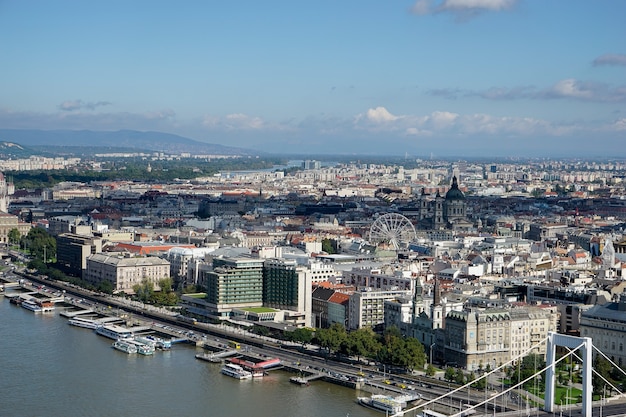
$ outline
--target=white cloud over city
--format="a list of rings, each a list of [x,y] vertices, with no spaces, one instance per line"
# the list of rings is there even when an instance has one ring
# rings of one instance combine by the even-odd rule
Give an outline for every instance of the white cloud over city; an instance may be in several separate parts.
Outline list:
[[[454,100],[462,98],[476,97],[488,100],[519,100],[523,99],[534,100],[556,100],[554,99],[594,102],[626,102],[626,85],[612,85],[605,83],[568,78],[556,82],[552,85],[545,88],[539,88],[532,86],[522,86],[509,88],[505,87],[493,87],[483,90],[474,90],[455,88],[430,89],[426,91],[427,95]]]
[[[425,15],[443,13],[449,13],[459,17],[469,18],[484,12],[498,12],[511,9],[517,2],[517,0],[427,0],[417,0],[411,8],[411,12],[417,15]]]

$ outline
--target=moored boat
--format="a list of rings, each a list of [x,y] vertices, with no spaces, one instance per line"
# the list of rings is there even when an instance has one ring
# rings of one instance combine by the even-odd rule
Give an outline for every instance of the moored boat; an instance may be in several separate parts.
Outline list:
[[[74,317],[69,319],[68,320],[68,324],[79,327],[91,329],[95,329],[101,326],[102,326],[102,324],[96,320],[78,317]]]
[[[21,304],[22,307],[36,313],[42,312],[42,307],[32,300],[24,300]]]
[[[153,345],[149,344],[145,344],[138,341],[137,340],[129,339],[124,342],[134,345],[137,351],[137,353],[144,355],[153,355],[155,352],[155,348]]]
[[[11,304],[20,305],[23,301],[23,299],[22,298],[18,296],[13,296],[15,297],[8,297]]]
[[[154,340],[147,337],[141,336],[135,336],[134,340],[142,344],[151,346],[154,348],[158,347],[157,346],[157,342]]]
[[[117,350],[130,354],[132,354],[137,353],[137,349],[135,345],[127,341],[121,340],[116,340],[111,346]]]
[[[145,338],[152,340],[156,343],[156,348],[159,349],[165,350],[170,349],[172,344],[170,340],[165,339],[158,337],[150,335]]]
[[[127,328],[121,326],[110,324],[106,324],[96,328],[95,331],[98,334],[109,338],[114,340],[125,339],[132,339],[133,335],[132,331]]]
[[[252,377],[252,373],[249,371],[247,371],[240,366],[235,364],[227,363],[221,370],[222,374],[232,377],[236,379],[248,379]]]
[[[369,397],[358,397],[358,403],[366,407],[382,412],[384,412],[390,416],[403,416],[403,406],[406,404],[400,401],[399,401],[393,397],[385,395],[374,394]]]

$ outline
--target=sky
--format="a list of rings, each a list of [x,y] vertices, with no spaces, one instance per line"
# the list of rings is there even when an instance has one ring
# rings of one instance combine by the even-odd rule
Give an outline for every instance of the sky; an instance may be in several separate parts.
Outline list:
[[[616,0],[442,0],[194,1],[0,0],[0,129],[136,130],[169,132],[205,142],[278,153],[366,154],[443,157],[450,156],[531,156],[626,157],[626,1]]]

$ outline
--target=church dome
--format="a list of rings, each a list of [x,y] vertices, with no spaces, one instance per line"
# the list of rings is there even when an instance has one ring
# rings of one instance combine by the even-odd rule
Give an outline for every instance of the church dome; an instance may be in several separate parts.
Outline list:
[[[447,201],[454,200],[464,200],[465,196],[462,191],[458,188],[458,184],[456,176],[454,176],[451,188],[448,191],[445,196],[445,200]]]

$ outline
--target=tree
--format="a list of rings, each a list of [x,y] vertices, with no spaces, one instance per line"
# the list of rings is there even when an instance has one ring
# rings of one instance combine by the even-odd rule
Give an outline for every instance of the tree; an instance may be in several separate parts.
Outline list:
[[[426,357],[423,346],[417,339],[412,337],[407,337],[409,338],[404,339],[404,344],[403,348],[399,357],[400,360],[398,364],[407,368],[407,370],[412,371],[415,369],[422,369],[426,361]]]
[[[298,328],[293,331],[289,333],[289,337],[292,341],[302,343],[303,347],[308,343],[310,343],[313,338],[313,330],[306,328]]]
[[[465,376],[461,368],[457,368],[454,377],[454,382],[461,385],[464,384],[465,380]]]
[[[345,341],[346,353],[350,355],[355,355],[359,359],[364,356],[375,357],[381,347],[380,341],[378,343],[377,337],[371,328],[360,328],[349,333],[349,334]]]
[[[436,374],[436,370],[435,368],[432,364],[428,364],[428,365],[426,369],[425,374],[430,377],[434,376]]]
[[[105,280],[100,282],[97,287],[98,291],[99,291],[106,294],[112,294],[113,292],[113,284],[109,281]]]
[[[455,369],[451,367],[447,367],[445,370],[444,375],[444,379],[450,382],[454,380],[455,378]]]
[[[347,335],[345,328],[339,323],[335,323],[328,329],[317,329],[315,332],[315,338],[318,342],[320,348],[326,348],[329,353],[337,352],[346,339]]]
[[[613,380],[612,375],[613,367],[609,361],[599,354],[595,358],[593,365],[594,371],[592,378],[593,393],[596,395],[602,395],[605,386],[608,385],[605,379],[611,383],[611,384],[615,385],[615,381]]]
[[[170,278],[163,278],[158,281],[159,286],[162,292],[168,293],[173,291],[173,280]]]
[[[538,371],[545,368],[545,362],[542,356],[537,354],[530,354],[523,358],[522,358],[519,370],[520,377],[520,381],[525,380],[533,375]],[[530,388],[534,386],[534,381],[532,379],[527,382],[523,385],[527,388]],[[541,381],[540,389],[545,383],[545,370],[541,375]]]
[[[336,242],[330,239],[326,238],[322,240],[322,251],[323,251],[329,254],[333,254],[337,253],[336,246]]]
[[[154,293],[154,284],[147,279],[144,278],[141,284],[134,284],[133,289],[137,298],[144,303],[150,301],[153,293]]]
[[[20,242],[21,234],[17,228],[12,228],[8,233],[7,237],[10,244],[15,245],[19,243]]]
[[[35,227],[30,229],[27,235],[22,237],[21,240],[24,245],[36,259],[39,259],[46,263],[51,259],[56,258],[56,241],[54,237],[49,234],[46,230],[40,227]]]

